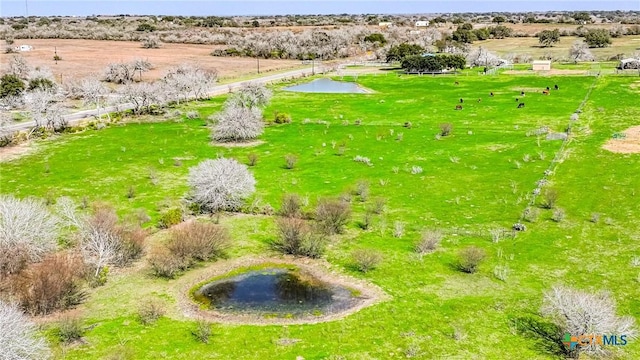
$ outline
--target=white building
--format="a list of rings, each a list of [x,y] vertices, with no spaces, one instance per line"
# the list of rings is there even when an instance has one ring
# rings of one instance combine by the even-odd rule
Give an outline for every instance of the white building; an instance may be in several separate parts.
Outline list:
[[[393,22],[379,22],[378,26],[381,27],[389,27],[393,26]]]
[[[21,45],[14,48],[15,51],[25,52],[33,50],[33,47],[30,45]]]
[[[415,23],[415,27],[427,27],[429,25],[429,21],[416,21]]]
[[[537,71],[547,71],[551,70],[551,60],[536,60],[532,62],[532,70]]]

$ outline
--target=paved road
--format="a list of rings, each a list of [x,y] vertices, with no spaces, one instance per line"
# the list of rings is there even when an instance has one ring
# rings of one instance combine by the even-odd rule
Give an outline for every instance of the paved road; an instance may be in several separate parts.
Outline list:
[[[278,81],[284,79],[301,77],[312,74],[313,69],[310,67],[282,73],[267,75],[254,79],[235,82],[227,84],[214,86],[209,92],[209,96],[216,96],[224,94],[239,88],[245,83],[250,82],[255,82],[265,84]],[[70,126],[84,119],[98,115],[97,109],[92,109],[65,115],[64,116]],[[6,130],[12,132],[28,130],[36,126],[35,122],[30,121],[7,126]],[[100,113],[123,111],[133,109],[133,105],[129,103],[101,108]]]

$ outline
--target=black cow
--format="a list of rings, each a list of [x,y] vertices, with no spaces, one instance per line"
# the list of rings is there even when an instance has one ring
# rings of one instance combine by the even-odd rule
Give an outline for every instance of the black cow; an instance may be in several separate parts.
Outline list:
[[[520,95],[522,96],[525,96],[525,92],[523,91],[522,90]]]
[[[516,98],[515,101],[518,102],[519,102],[519,98]]]
[[[521,108],[525,107],[525,103],[519,103],[517,107],[517,108]]]
[[[555,90],[559,90],[559,86],[556,84],[554,87]]]
[[[463,99],[461,97],[459,101],[461,103],[463,103]]]
[[[490,96],[493,97],[494,95],[494,93],[492,92],[490,92]]]

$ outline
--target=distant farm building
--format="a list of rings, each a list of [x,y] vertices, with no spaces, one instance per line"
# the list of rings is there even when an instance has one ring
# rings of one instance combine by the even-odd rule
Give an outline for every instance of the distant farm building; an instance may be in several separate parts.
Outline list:
[[[626,58],[628,59],[622,59],[619,64],[618,63],[617,69],[621,70],[632,69],[640,69],[640,59],[630,58]]]
[[[14,48],[15,51],[25,52],[33,50],[33,47],[30,45],[21,45]]]
[[[429,25],[429,21],[416,21],[415,23],[415,27],[427,27]]]
[[[393,22],[379,22],[378,26],[381,27],[389,27],[393,26]]]
[[[551,60],[537,60],[532,62],[532,70],[537,71],[547,71],[551,70]]]

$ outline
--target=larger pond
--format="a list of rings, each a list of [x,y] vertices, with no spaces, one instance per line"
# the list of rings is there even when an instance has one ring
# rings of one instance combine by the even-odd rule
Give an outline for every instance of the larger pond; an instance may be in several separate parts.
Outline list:
[[[282,317],[294,317],[312,315],[317,316],[331,314],[345,310],[357,304],[358,299],[351,290],[341,286],[320,281],[309,274],[295,270],[280,268],[248,271],[239,275],[210,282],[202,286],[193,293],[194,300],[210,309],[222,312],[235,313],[244,313]]]
[[[287,91],[314,93],[369,93],[371,92],[361,87],[357,83],[335,81],[330,79],[322,78],[307,83],[283,88]]]

